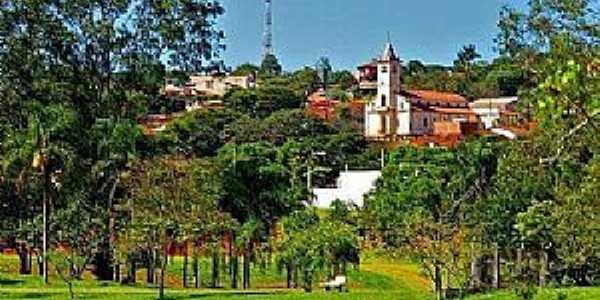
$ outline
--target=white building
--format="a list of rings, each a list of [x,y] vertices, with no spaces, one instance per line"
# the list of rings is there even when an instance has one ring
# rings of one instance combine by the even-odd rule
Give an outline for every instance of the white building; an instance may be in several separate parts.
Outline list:
[[[234,76],[222,75],[203,75],[191,76],[188,82],[181,86],[176,84],[175,80],[168,79],[164,88],[164,92],[169,95],[180,96],[223,96],[229,90],[233,88],[239,88],[246,89],[255,87],[255,80],[253,76]]]
[[[518,101],[518,97],[505,97],[503,98],[497,98],[479,99],[472,102],[469,106],[473,111],[479,118],[484,125],[486,129],[490,129],[498,125],[498,123],[503,115],[517,115],[515,106]]]
[[[377,97],[368,102],[365,109],[365,136],[369,138],[383,139],[390,138],[403,129],[398,126],[399,115],[398,110],[399,97],[401,86],[401,75],[400,60],[396,54],[392,45],[389,42],[385,47],[383,54],[377,61]]]
[[[337,181],[336,188],[319,188],[313,189],[313,193],[315,196],[314,206],[321,208],[330,208],[332,202],[336,200],[340,200],[346,203],[353,204],[362,207],[364,203],[364,196],[375,188],[375,184],[381,175],[381,171],[346,171],[340,173],[340,176]]]
[[[366,104],[365,111],[365,136],[370,139],[391,140],[401,136],[411,136],[433,134],[436,122],[474,122],[475,116],[469,108],[467,100],[460,95],[442,92],[421,90],[403,90],[401,82],[401,62],[392,46],[389,42],[385,47],[384,51],[380,58],[376,60],[377,70],[377,95]],[[365,65],[358,68],[365,73]]]

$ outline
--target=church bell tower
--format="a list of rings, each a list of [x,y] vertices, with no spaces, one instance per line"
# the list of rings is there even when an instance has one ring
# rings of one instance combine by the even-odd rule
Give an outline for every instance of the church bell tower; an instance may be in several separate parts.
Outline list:
[[[398,125],[398,116],[397,112],[398,98],[401,91],[401,63],[390,41],[385,46],[383,53],[377,60],[377,94],[375,98],[370,101],[365,110],[365,134],[367,138],[382,140],[390,140],[395,138]]]

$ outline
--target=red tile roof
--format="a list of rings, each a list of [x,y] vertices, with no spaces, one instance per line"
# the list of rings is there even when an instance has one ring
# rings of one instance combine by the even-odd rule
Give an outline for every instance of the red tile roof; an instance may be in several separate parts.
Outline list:
[[[475,114],[471,109],[467,108],[447,108],[435,107],[434,106],[433,111],[446,114],[467,114],[472,115],[470,114]]]
[[[425,101],[435,101],[451,103],[460,104],[466,104],[468,103],[466,98],[462,96],[457,94],[428,90],[409,90],[405,91],[412,95]]]
[[[358,69],[371,68],[377,68],[377,63],[375,62],[368,62],[370,63],[366,63],[362,65],[358,66]]]

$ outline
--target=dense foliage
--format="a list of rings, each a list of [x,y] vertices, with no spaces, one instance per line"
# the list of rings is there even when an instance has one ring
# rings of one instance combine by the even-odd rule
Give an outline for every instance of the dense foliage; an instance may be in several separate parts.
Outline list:
[[[525,299],[532,296],[532,286],[567,285],[592,285],[600,282],[599,249],[595,240],[600,231],[598,197],[589,191],[598,189],[598,169],[599,147],[597,135],[600,122],[598,54],[598,9],[591,1],[531,1],[529,11],[524,13],[508,7],[502,11],[497,42],[502,56],[487,68],[510,71],[517,85],[510,87],[511,95],[518,87],[523,111],[535,113],[538,127],[525,139],[507,143],[493,143],[483,140],[468,142],[454,150],[432,149],[399,149],[392,157],[393,163],[386,168],[377,189],[367,202],[362,221],[370,235],[369,239],[388,249],[399,250],[421,260],[424,268],[430,274],[439,298],[443,297],[447,289],[475,290],[510,285]],[[482,67],[472,63],[478,56],[473,45],[460,51],[454,67],[467,78]],[[419,74],[434,74],[419,62],[409,62],[408,69],[411,74],[408,85],[420,84]],[[476,82],[468,84],[470,88],[478,87]],[[440,69],[438,75],[450,74]],[[451,90],[460,91],[458,83]],[[439,80],[447,84],[453,80]]]
[[[138,121],[149,112],[169,112],[178,108],[173,99],[159,93],[166,76],[185,78],[192,73],[226,70],[219,58],[224,36],[215,24],[224,9],[217,1],[200,0],[130,1],[8,1],[0,2],[0,239],[18,251],[20,273],[31,274],[31,253],[41,257],[40,268],[46,281],[49,259],[59,277],[71,287],[90,268],[99,279],[135,284],[137,268],[148,269],[146,283],[158,284],[163,298],[169,254],[184,255],[183,286],[193,277],[195,287],[202,287],[198,260],[204,255],[212,260],[210,287],[222,287],[219,273],[227,260],[231,288],[237,288],[240,258],[242,265],[242,288],[251,288],[251,264],[262,265],[274,262],[288,274],[288,287],[302,287],[309,292],[317,282],[346,272],[347,264],[358,264],[361,249],[369,246],[405,255],[420,262],[439,299],[454,289],[476,291],[491,287],[511,286],[527,292],[532,285],[595,285],[600,281],[600,204],[598,200],[600,165],[598,132],[600,117],[600,57],[597,8],[592,1],[531,1],[527,13],[505,7],[500,16],[497,44],[500,56],[489,63],[481,60],[475,44],[461,48],[452,67],[434,66],[410,60],[404,68],[404,85],[410,89],[432,89],[456,92],[472,98],[520,95],[522,111],[533,114],[538,125],[526,136],[514,141],[500,141],[487,137],[467,140],[454,149],[398,147],[387,156],[383,175],[361,209],[336,201],[327,213],[311,208],[311,186],[332,186],[341,169],[379,169],[379,156],[385,145],[367,142],[349,119],[347,99],[359,95],[352,72],[332,69],[328,58],[320,58],[314,68],[307,67],[286,74],[275,56],[265,56],[261,66],[243,64],[232,74],[256,76],[257,88],[229,90],[222,99],[224,107],[185,113],[155,135],[145,134]],[[336,121],[328,123],[305,113],[305,97],[321,89],[343,103]]]

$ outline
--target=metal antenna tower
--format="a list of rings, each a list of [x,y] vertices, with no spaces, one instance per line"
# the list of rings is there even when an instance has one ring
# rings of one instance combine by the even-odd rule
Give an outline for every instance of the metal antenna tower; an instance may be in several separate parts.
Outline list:
[[[263,53],[263,57],[273,54],[273,45],[272,40],[273,36],[272,31],[272,27],[273,23],[272,18],[272,0],[265,0],[265,26],[264,30]]]

